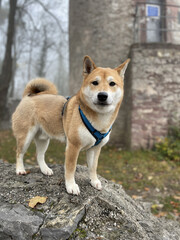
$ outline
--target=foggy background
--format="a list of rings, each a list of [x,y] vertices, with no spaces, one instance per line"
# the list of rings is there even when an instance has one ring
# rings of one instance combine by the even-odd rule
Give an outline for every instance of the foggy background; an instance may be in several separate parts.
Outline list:
[[[67,95],[69,91],[68,85],[69,63],[68,32],[68,13],[69,1],[65,0],[56,0],[52,1],[48,0],[39,1],[23,0],[19,0],[15,18],[16,20],[15,26],[14,41],[12,49],[13,65],[13,74],[8,94],[8,98],[21,99],[23,90],[28,81],[38,76],[46,78],[55,83],[59,90],[59,93],[63,95]],[[0,7],[0,67],[2,67],[2,63],[5,51],[6,41],[6,36],[8,24],[9,0],[2,0]]]

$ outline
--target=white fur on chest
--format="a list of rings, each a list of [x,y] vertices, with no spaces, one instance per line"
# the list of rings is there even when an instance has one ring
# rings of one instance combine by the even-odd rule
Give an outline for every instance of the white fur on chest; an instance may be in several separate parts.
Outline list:
[[[94,128],[103,133],[107,132],[111,126],[110,124],[111,122],[112,115],[110,114],[100,114],[102,115],[98,116],[98,120],[94,121],[91,121],[91,125],[92,124]]]
[[[82,126],[80,126],[78,130],[79,137],[81,142],[82,148],[81,150],[85,150],[89,149],[95,145],[96,141],[95,137],[90,133],[86,127]],[[110,132],[97,146],[101,147],[105,145],[109,140]]]

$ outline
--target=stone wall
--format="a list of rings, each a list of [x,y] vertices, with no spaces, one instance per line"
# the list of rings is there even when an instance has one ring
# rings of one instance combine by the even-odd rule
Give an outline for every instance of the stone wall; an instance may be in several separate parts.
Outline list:
[[[132,93],[131,125],[128,126],[131,128],[131,148],[137,148],[142,147],[146,148],[151,147],[156,140],[167,135],[168,127],[171,125],[179,125],[180,113],[180,46],[167,44],[150,44],[138,45],[132,45],[131,52],[131,69],[128,70],[131,72],[131,79],[132,85],[130,90]]]

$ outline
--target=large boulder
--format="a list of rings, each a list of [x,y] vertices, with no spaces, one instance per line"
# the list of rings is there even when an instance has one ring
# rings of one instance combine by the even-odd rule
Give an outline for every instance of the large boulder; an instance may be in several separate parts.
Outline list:
[[[43,175],[38,168],[30,168],[30,174],[23,176],[16,176],[15,171],[15,165],[0,162],[0,239],[7,240],[13,239],[18,240],[41,239],[45,240],[76,239],[112,239],[131,240],[135,239],[142,240],[176,240],[180,239],[180,227],[177,222],[167,221],[161,219],[155,218],[144,204],[135,201],[129,196],[125,192],[120,185],[108,181],[100,177],[103,187],[102,191],[95,190],[89,183],[87,167],[77,166],[76,179],[82,193],[78,196],[70,195],[66,193],[64,181],[64,170],[62,165],[51,165],[55,175],[49,177]],[[28,201],[36,196],[43,196],[48,198],[44,204],[40,204],[33,208],[28,207]]]

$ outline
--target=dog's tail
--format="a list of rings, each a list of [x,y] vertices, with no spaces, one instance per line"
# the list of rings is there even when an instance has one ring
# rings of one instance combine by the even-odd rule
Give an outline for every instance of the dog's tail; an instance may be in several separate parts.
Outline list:
[[[43,94],[50,94],[57,95],[58,93],[58,91],[55,85],[49,81],[45,79],[41,78],[37,78],[32,80],[26,85],[23,95],[23,97],[27,96],[31,96]]]

